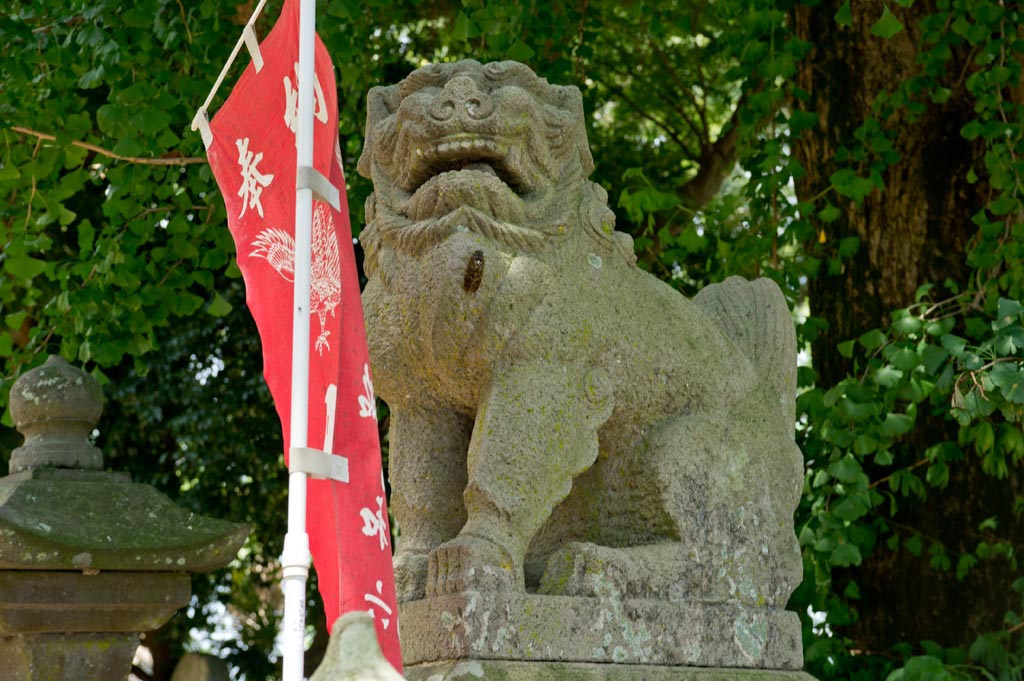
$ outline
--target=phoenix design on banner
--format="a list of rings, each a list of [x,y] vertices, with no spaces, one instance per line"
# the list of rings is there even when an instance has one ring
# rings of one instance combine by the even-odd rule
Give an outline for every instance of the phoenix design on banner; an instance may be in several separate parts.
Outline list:
[[[312,230],[312,262],[310,300],[310,309],[318,316],[321,330],[315,344],[316,350],[322,355],[325,349],[330,350],[329,338],[330,332],[326,327],[327,314],[333,317],[342,297],[341,274],[338,239],[330,212],[323,204],[317,203],[314,212]],[[252,243],[251,257],[264,258],[287,282],[294,282],[295,241],[291,234],[280,228],[270,228],[261,231]]]

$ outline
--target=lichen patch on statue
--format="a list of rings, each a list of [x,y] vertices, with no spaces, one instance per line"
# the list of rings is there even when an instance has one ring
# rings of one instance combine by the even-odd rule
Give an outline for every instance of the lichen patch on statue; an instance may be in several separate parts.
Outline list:
[[[522,64],[461,62],[422,67],[397,85],[371,89],[361,173],[374,181],[363,238],[369,280],[363,296],[376,390],[391,408],[390,465],[393,509],[400,531],[395,559],[399,599],[405,602],[457,593],[540,593],[585,598],[618,597],[782,609],[801,576],[801,563],[792,520],[802,485],[802,456],[794,443],[795,339],[788,308],[775,283],[734,278],[707,288],[691,301],[636,266],[630,237],[615,230],[605,191],[587,178],[593,168],[578,89],[549,84]]]

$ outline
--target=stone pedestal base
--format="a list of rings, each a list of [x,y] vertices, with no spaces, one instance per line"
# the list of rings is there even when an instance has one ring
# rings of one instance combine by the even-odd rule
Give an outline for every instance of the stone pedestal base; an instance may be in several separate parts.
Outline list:
[[[0,571],[0,677],[7,681],[103,681],[127,678],[141,632],[158,628],[179,608],[188,603],[191,592],[190,577],[185,573],[104,572],[96,573],[13,571]]]
[[[405,665],[461,660],[555,661],[614,665],[662,665],[668,667],[743,668],[799,671],[803,666],[800,623],[797,614],[780,610],[749,608],[733,604],[679,603],[642,599],[541,596],[531,594],[466,592],[405,603],[400,608],[403,655]]]
[[[408,681],[814,681],[813,677],[803,672],[725,668],[711,668],[555,662],[527,662],[484,660],[426,663],[404,667],[404,675]]]
[[[40,634],[0,638],[0,666],[3,670],[2,677],[5,681],[73,681],[126,679],[130,673],[133,656],[139,644],[139,635],[135,633],[110,633],[106,634]]]

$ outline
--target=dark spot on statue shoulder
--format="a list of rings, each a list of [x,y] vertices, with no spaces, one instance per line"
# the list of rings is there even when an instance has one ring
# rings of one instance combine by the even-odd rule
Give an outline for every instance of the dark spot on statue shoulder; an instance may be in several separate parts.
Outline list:
[[[483,250],[477,250],[472,253],[467,263],[464,275],[463,286],[464,290],[469,293],[475,293],[481,284],[485,260]]]

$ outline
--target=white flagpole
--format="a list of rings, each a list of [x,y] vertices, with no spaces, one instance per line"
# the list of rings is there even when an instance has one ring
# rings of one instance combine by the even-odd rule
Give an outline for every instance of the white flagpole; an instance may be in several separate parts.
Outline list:
[[[309,542],[306,526],[306,503],[307,473],[293,470],[289,475],[288,522],[282,557],[283,569],[282,589],[284,598],[284,618],[282,634],[283,660],[283,681],[303,681],[306,585],[310,565]],[[307,188],[296,188],[295,246],[290,438],[290,448],[306,447],[308,438],[308,415],[311,263],[312,191]],[[297,135],[297,168],[313,166],[313,135],[315,59],[315,0],[300,0]]]

